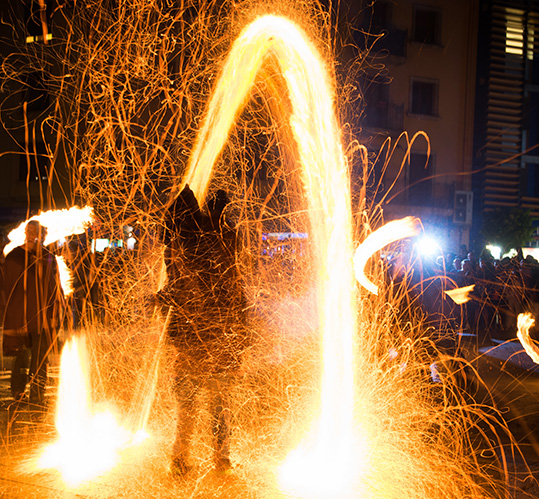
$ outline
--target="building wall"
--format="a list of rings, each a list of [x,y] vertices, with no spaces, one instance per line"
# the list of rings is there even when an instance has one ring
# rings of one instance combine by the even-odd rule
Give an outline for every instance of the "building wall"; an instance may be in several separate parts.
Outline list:
[[[34,41],[44,30],[36,20],[36,16],[31,7],[37,8],[38,2],[8,0],[0,3],[0,14],[4,22],[0,24],[0,52],[3,62],[0,78],[0,170],[2,174],[0,185],[0,229],[7,229],[23,220],[32,213],[66,206],[69,202],[70,183],[66,172],[65,161],[51,117],[54,115],[56,102],[47,85],[48,72],[38,70],[32,53],[41,53],[42,66],[52,73],[56,64],[52,47],[56,41],[53,37],[45,43],[41,40]],[[45,17],[46,31],[50,37],[55,35],[52,13],[55,4],[48,1],[49,13]]]

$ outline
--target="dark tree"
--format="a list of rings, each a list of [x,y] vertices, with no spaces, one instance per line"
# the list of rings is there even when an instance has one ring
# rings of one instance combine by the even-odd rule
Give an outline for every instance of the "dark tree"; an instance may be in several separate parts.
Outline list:
[[[533,225],[534,220],[529,211],[521,208],[513,207],[501,207],[484,213],[481,231],[482,236],[491,244],[499,245],[505,253],[512,248],[516,248],[524,246],[531,238],[535,229]]]

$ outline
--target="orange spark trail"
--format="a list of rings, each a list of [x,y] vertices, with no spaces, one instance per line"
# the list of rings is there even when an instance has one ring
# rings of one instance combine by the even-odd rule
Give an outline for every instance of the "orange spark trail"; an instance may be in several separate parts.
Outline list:
[[[420,223],[419,219],[412,217],[407,217],[403,219],[390,222],[378,229],[367,237],[363,243],[358,247],[354,256],[354,266],[356,278],[360,284],[374,294],[378,295],[378,288],[373,282],[369,280],[365,274],[365,267],[369,259],[378,251],[387,245],[398,240],[414,236],[418,234],[420,227]]]
[[[323,362],[318,419],[313,427],[310,449],[304,451],[307,455],[294,464],[289,460],[284,475],[301,482],[285,486],[310,487],[322,480],[334,487],[341,487],[344,480],[343,469],[357,475],[357,462],[353,471],[349,469],[351,453],[357,453],[357,443],[354,437],[354,335],[356,331],[356,289],[353,276],[350,197],[348,165],[343,153],[334,107],[334,94],[323,62],[304,34],[291,22],[279,17],[268,15],[259,18],[247,27],[235,42],[226,61],[210,102],[205,120],[197,139],[184,182],[189,184],[199,200],[204,198],[215,162],[224,145],[236,117],[249,94],[256,76],[264,61],[271,55],[277,60],[287,85],[292,108],[290,123],[299,151],[304,187],[307,195],[317,271],[318,296]],[[300,467],[308,466],[310,473],[307,480],[296,465],[300,461]]]

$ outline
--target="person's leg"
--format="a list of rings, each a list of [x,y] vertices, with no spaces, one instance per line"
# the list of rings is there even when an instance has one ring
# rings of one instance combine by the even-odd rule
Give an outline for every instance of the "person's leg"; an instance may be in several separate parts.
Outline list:
[[[174,389],[176,397],[178,410],[175,439],[172,451],[172,467],[174,472],[181,474],[187,473],[190,469],[189,461],[190,453],[190,442],[193,431],[195,419],[195,402],[198,389],[198,383],[196,379],[188,374],[182,373],[178,373],[175,382]]]
[[[230,456],[230,439],[231,411],[229,405],[230,377],[224,375],[218,375],[211,378],[208,382],[208,386],[210,393],[212,420],[213,445],[215,466],[218,471],[225,471],[231,467]]]
[[[37,405],[43,406],[45,403],[45,391],[47,383],[48,371],[48,357],[50,346],[49,335],[45,332],[40,333],[34,332],[31,335],[32,343],[30,367],[30,402]]]
[[[27,369],[28,369],[30,361],[30,349],[21,346],[13,359],[11,373],[11,392],[14,399],[17,400],[21,399],[25,391],[28,379]]]

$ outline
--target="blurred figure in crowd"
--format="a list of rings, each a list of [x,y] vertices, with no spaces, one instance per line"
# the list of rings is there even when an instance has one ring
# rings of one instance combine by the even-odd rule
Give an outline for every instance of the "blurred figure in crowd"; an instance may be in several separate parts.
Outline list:
[[[37,221],[29,221],[26,227],[24,244],[15,248],[5,257],[4,270],[4,284],[5,310],[3,324],[3,352],[5,356],[14,356],[11,377],[11,386],[12,396],[17,400],[23,400],[28,379],[26,372],[29,366],[30,382],[30,403],[44,405],[45,387],[47,382],[48,356],[55,344],[65,308],[58,267],[54,255],[42,245],[46,235],[46,228],[41,226]]]

